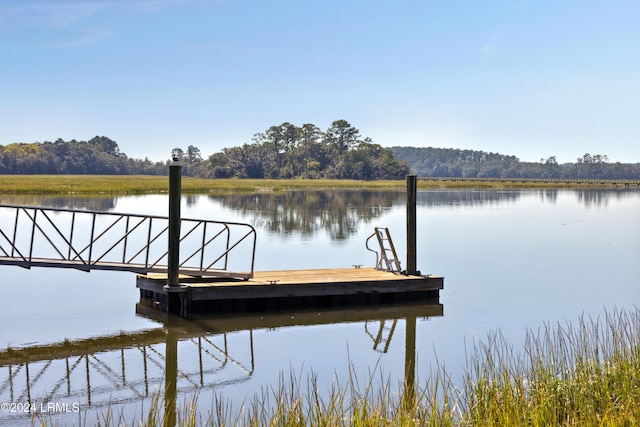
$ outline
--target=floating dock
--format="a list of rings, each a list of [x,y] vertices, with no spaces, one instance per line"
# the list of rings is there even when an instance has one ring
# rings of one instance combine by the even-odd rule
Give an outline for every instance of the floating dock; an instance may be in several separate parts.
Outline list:
[[[189,276],[180,273],[180,243],[185,236],[180,238],[180,165],[172,165],[170,169],[169,214],[169,243],[167,273],[148,273],[137,275],[136,285],[140,290],[140,304],[156,306],[164,311],[189,318],[195,313],[263,312],[323,307],[336,308],[363,305],[392,304],[419,301],[438,301],[444,278],[420,274],[416,264],[416,204],[417,176],[407,175],[407,267],[403,271],[388,228],[376,227],[374,232],[365,243],[365,248],[376,255],[375,268],[349,268],[263,271],[257,273],[253,269],[254,241],[250,272],[238,274],[234,278],[229,271],[222,277]],[[375,237],[379,251],[370,247],[368,242]],[[238,244],[233,244],[213,264],[227,255]]]
[[[191,317],[191,313],[214,313],[276,311],[297,308],[328,307],[343,307],[365,305],[404,303],[410,301],[420,301],[437,300],[444,281],[443,277],[427,275],[407,275],[402,273],[383,271],[373,268],[343,268],[337,269],[285,270],[255,272],[249,280],[223,278],[217,279],[207,279],[184,276],[179,277],[180,286],[176,287],[167,286],[167,274],[149,274],[137,276],[136,284],[140,291],[140,299],[156,306],[164,311],[168,311],[169,305],[179,309],[179,314],[183,317]],[[175,299],[175,303],[170,303],[171,299]]]

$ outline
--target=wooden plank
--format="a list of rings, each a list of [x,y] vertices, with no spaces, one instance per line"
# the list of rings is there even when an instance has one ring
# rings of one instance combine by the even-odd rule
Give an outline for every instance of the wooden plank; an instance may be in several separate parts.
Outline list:
[[[187,276],[180,276],[181,284],[193,287],[255,286],[260,285],[279,285],[290,284],[305,285],[317,283],[340,283],[363,282],[384,282],[417,281],[428,279],[442,279],[435,276],[408,276],[403,274],[377,270],[373,268],[352,268],[350,269],[327,269],[293,270],[261,271],[255,272],[252,278],[245,281],[200,279]],[[149,274],[138,276],[149,280],[158,281],[167,281],[167,274]]]

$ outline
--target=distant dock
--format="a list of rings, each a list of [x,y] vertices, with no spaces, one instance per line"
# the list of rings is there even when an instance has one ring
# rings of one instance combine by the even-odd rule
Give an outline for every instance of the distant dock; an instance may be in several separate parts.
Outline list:
[[[640,189],[640,180],[634,179],[597,179],[575,178],[520,178],[512,177],[508,178],[492,177],[438,177],[422,176],[417,179],[423,181],[446,182],[452,183],[459,182],[481,183],[494,184],[498,183],[503,184],[538,184],[555,186],[583,187],[588,188],[606,188],[627,189],[636,188]]]
[[[247,280],[229,279],[201,279],[180,275],[180,287],[167,287],[167,276],[163,274],[137,275],[136,285],[140,290],[140,299],[165,311],[171,297],[178,297],[181,317],[191,317],[192,313],[256,312],[275,311],[297,308],[340,307],[402,303],[413,301],[437,300],[444,281],[443,277],[427,275],[406,275],[401,273],[383,271],[372,268],[343,268],[337,269],[285,270],[255,272],[252,278]]]

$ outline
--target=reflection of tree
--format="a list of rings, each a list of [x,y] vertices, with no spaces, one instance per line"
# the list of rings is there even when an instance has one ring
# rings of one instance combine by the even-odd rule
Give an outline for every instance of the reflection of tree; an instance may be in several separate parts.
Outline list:
[[[9,204],[58,208],[71,209],[102,211],[111,211],[116,207],[117,198],[113,197],[87,197],[65,196],[50,196],[34,195],[4,196],[0,196],[0,203],[5,204]]]
[[[602,192],[598,191],[577,191],[577,195],[578,199],[584,206],[588,208],[593,207],[597,207],[606,206],[608,203],[608,195]]]
[[[217,201],[239,213],[255,226],[274,234],[286,236],[298,233],[305,237],[311,237],[320,232],[326,232],[332,240],[345,240],[356,233],[361,226],[373,222],[394,206],[404,206],[407,197],[403,191],[360,190],[312,190],[277,193],[210,195],[210,199]],[[628,196],[630,190],[613,190],[599,189],[577,190],[553,189],[527,190],[476,190],[472,189],[417,191],[417,205],[432,208],[441,208],[487,206],[516,203],[523,195],[537,194],[542,203],[556,204],[559,194],[574,193],[584,207],[606,206],[611,198],[619,199]],[[80,210],[113,211],[118,201],[117,197],[88,197],[25,195],[1,195],[0,203],[5,204],[54,207]],[[183,195],[184,203],[189,207],[198,205],[201,195]]]
[[[612,189],[541,189],[539,190],[466,190],[441,190],[417,192],[417,204],[432,207],[478,206],[487,205],[492,206],[507,203],[513,203],[517,201],[524,195],[537,194],[543,203],[556,204],[560,194],[575,194],[582,205],[588,208],[592,206],[606,206],[611,198],[620,199],[628,196],[628,190]]]
[[[213,195],[209,197],[236,211],[244,217],[253,225],[274,234],[285,236],[297,233],[310,238],[320,232],[326,232],[332,240],[345,240],[356,233],[363,224],[368,224],[380,217],[388,210],[395,206],[404,206],[406,199],[405,193],[400,191],[328,190],[312,190],[308,191],[294,191],[275,194],[265,193],[246,195]],[[544,189],[527,191],[513,190],[475,190],[435,190],[419,191],[417,195],[418,206],[425,206],[429,208],[445,208],[487,206],[496,207],[500,205],[516,203],[522,196],[536,194],[543,203],[556,204],[560,192],[575,190]],[[621,197],[623,192],[608,190],[575,191],[579,199],[585,206],[605,204],[609,197]]]
[[[250,222],[254,225],[275,234],[286,234],[299,233],[305,236],[311,236],[321,231],[326,231],[333,240],[344,240],[356,233],[362,223],[366,224],[381,216],[383,212],[405,199],[404,193],[387,191],[337,190],[328,191],[294,191],[275,194],[225,195],[209,196],[214,199],[252,219]]]
[[[399,191],[331,190],[315,190],[311,191],[294,191],[275,194],[269,193],[233,195],[213,195],[209,197],[238,212],[256,227],[281,236],[285,236],[299,233],[303,236],[310,237],[320,232],[326,232],[332,240],[342,241],[355,234],[363,224],[368,224],[380,217],[395,205],[404,205],[406,201],[406,193]],[[517,191],[504,192],[465,190],[457,191],[443,190],[418,192],[417,204],[431,207],[442,206],[468,206],[514,202],[523,194]]]
[[[518,200],[523,193],[519,191],[474,190],[437,190],[431,191],[417,192],[417,204],[432,207],[444,206],[444,207],[494,205],[504,203],[512,203]]]
[[[576,193],[578,199],[586,208],[597,207],[606,207],[608,204],[611,198],[620,199],[629,195],[629,190],[577,190]]]

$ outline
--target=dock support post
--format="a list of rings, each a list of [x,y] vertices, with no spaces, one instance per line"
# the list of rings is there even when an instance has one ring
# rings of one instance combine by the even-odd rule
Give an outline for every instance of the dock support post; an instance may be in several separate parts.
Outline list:
[[[169,166],[169,203],[168,258],[167,294],[168,298],[167,311],[171,313],[180,312],[181,304],[178,293],[180,288],[179,281],[179,268],[180,252],[179,254],[181,215],[180,209],[181,195],[181,167],[178,163]]]
[[[417,269],[416,236],[416,219],[417,179],[416,175],[407,175],[406,180],[407,202],[406,201],[407,241],[407,262],[406,275],[418,275],[419,273]]]

